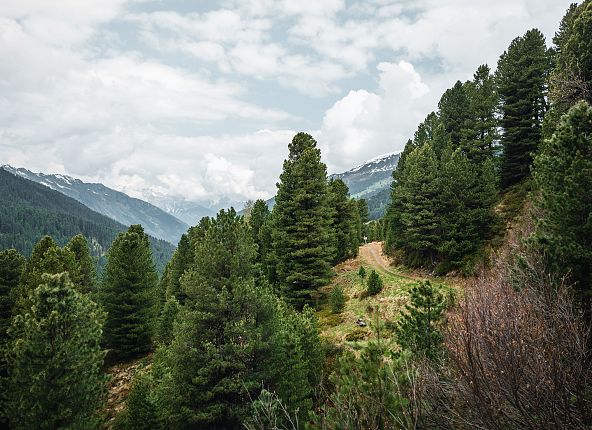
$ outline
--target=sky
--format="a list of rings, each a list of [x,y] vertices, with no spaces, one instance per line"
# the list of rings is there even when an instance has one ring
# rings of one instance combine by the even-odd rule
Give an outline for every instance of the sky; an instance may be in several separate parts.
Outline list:
[[[2,0],[0,10],[0,163],[48,173],[61,173],[109,186],[133,196],[155,201],[166,197],[184,199],[214,206],[273,196],[290,140],[297,131],[310,132],[317,141],[330,173],[342,172],[380,154],[400,151],[425,116],[436,108],[441,94],[457,80],[469,80],[478,66],[486,62],[494,69],[499,56],[514,38],[537,26],[550,41],[570,0],[230,0],[146,0]]]

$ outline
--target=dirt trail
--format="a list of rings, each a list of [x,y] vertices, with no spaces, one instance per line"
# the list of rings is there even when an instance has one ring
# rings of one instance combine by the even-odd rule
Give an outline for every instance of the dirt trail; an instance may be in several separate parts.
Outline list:
[[[359,251],[360,257],[373,267],[381,270],[386,272],[395,274],[390,268],[390,262],[387,257],[383,254],[382,249],[382,242],[372,242],[365,245],[361,246]]]
[[[416,280],[420,280],[424,279],[423,277],[401,273],[391,268],[391,260],[382,252],[382,242],[372,242],[360,247],[359,252],[359,256],[368,264],[373,268],[390,274],[404,278]]]

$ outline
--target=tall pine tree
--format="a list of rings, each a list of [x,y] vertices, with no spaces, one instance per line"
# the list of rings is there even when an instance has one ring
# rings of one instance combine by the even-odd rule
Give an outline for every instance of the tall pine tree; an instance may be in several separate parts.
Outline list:
[[[541,210],[533,240],[545,253],[553,270],[569,275],[576,284],[588,321],[592,320],[592,195],[590,191],[592,187],[592,109],[586,102],[580,102],[570,109],[569,113],[564,115],[553,137],[545,142],[535,160],[534,178],[538,191],[534,204]]]
[[[513,39],[507,51],[503,53],[499,60],[496,78],[500,97],[501,125],[503,131],[501,139],[503,147],[503,159],[501,172],[502,186],[507,187],[519,182],[529,174],[533,157],[538,147],[541,136],[541,127],[547,107],[547,79],[550,67],[550,59],[543,34],[538,29],[528,30],[524,36]]]
[[[95,264],[90,254],[87,240],[83,235],[79,234],[72,238],[66,247],[69,250],[73,253],[75,263],[70,275],[70,279],[81,291],[87,293],[95,291],[96,279],[96,273]]]
[[[329,282],[331,274],[331,263],[334,258],[333,240],[331,226],[331,214],[327,184],[326,166],[321,161],[321,154],[313,137],[305,133],[298,133],[289,145],[289,157],[284,163],[273,212],[274,223],[272,233],[273,247],[277,264],[277,274],[281,289],[289,302],[299,308],[312,301],[312,297],[316,290]]]
[[[30,293],[29,300],[32,304],[30,309],[15,316],[10,329],[11,338],[7,356],[9,374],[7,390],[8,396],[8,413],[11,429],[56,429],[60,428],[83,429],[96,428],[96,421],[93,417],[98,407],[105,380],[102,370],[104,354],[100,347],[100,343],[104,316],[98,307],[87,295],[79,293],[66,274],[52,275],[45,274],[42,284]]]
[[[119,358],[135,357],[150,350],[154,313],[154,298],[158,278],[153,262],[148,238],[143,229],[140,225],[132,225],[127,231],[118,235],[108,252],[108,260],[105,269],[100,297],[102,304],[108,315],[105,326],[105,344],[111,350],[114,357]]]

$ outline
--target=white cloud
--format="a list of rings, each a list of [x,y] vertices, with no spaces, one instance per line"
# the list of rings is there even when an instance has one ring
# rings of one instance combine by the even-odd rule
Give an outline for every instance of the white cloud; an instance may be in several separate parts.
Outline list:
[[[350,91],[348,95],[334,104],[325,115],[319,137],[331,171],[342,171],[352,167],[361,161],[369,159],[378,154],[401,150],[405,142],[419,122],[423,119],[425,112],[434,102],[428,87],[411,64],[403,60],[396,63],[380,63],[377,67],[379,74],[379,90],[376,94],[364,90]]]

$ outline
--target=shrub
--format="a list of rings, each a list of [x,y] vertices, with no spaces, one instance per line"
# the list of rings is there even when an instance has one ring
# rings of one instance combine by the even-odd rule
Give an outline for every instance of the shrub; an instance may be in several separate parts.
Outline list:
[[[372,296],[377,294],[382,291],[383,287],[383,281],[377,273],[373,269],[368,278],[367,289],[367,296]]]
[[[334,314],[337,314],[342,312],[345,306],[345,297],[343,289],[340,285],[335,285],[332,289],[329,298],[329,302],[331,309]]]
[[[358,274],[363,281],[366,275],[366,271],[364,267],[362,266],[361,265],[358,271]]]

